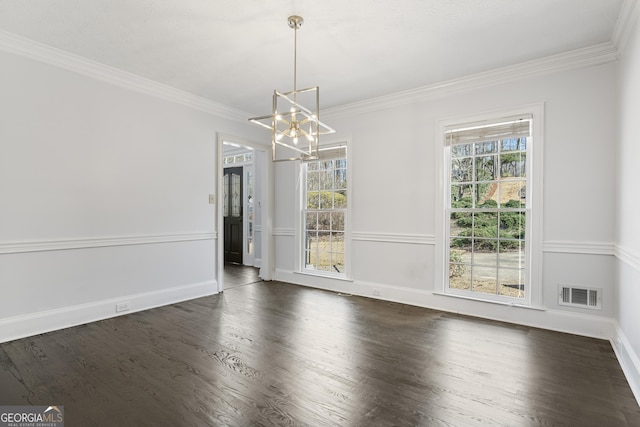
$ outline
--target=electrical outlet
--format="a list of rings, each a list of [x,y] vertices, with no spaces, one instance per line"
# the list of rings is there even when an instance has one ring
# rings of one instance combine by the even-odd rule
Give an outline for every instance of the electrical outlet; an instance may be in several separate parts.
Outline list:
[[[214,194],[209,194],[209,204],[214,204],[216,203],[215,196]]]
[[[120,303],[116,304],[116,312],[122,312],[130,310],[131,306],[130,307],[130,302],[122,302],[124,303]]]
[[[372,295],[375,296],[380,296],[381,294],[380,289],[373,289],[372,291]]]

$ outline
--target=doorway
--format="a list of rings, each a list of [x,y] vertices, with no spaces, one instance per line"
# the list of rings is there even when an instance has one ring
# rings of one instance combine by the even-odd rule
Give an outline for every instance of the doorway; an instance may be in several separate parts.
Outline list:
[[[244,174],[243,167],[228,167],[224,168],[223,181],[223,216],[224,230],[223,234],[224,244],[224,263],[243,264],[244,233],[243,224],[244,207],[243,174]]]
[[[271,214],[270,209],[273,191],[269,178],[273,172],[273,167],[269,159],[268,147],[257,145],[235,137],[218,135],[218,186],[217,228],[218,232],[216,277],[219,291],[237,284],[238,279],[245,280],[245,276],[257,277],[261,280],[271,280]],[[224,285],[226,279],[229,286]]]

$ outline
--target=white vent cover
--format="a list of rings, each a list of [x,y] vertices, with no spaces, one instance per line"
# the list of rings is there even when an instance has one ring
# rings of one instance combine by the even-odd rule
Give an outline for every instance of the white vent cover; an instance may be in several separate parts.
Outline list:
[[[602,288],[591,288],[573,285],[561,284],[559,286],[559,305],[587,308],[601,310],[601,298]]]

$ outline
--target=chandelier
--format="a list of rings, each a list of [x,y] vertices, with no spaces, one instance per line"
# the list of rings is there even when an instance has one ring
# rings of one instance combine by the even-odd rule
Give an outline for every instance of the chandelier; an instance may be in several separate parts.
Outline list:
[[[297,46],[297,31],[304,22],[302,17],[295,15],[288,17],[288,26],[294,30],[293,90],[288,92],[281,92],[274,90],[272,105],[272,114],[250,118],[249,121],[270,130],[272,134],[272,161],[303,160],[312,160],[318,158],[318,148],[320,135],[333,133],[336,131],[320,121],[319,110],[319,86],[298,90],[296,78]]]

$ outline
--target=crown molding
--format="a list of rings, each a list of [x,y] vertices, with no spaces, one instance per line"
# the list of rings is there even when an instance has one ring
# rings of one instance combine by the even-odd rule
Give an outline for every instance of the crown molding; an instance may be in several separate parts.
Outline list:
[[[640,5],[638,0],[624,0],[612,35],[611,42],[621,54],[624,50],[632,31],[638,20],[638,16],[640,15]]]
[[[206,113],[227,119],[244,123],[251,114],[237,109],[232,108],[197,95],[106,65],[11,33],[0,30],[0,50],[64,69],[101,81],[178,104],[184,105]]]
[[[461,92],[483,88],[534,77],[613,62],[617,59],[618,51],[614,44],[608,42],[514,65],[455,79],[383,96],[322,110],[325,118],[335,116],[360,114],[399,106],[407,104],[446,96]]]
[[[416,102],[548,74],[602,64],[614,61],[618,58],[618,53],[622,51],[640,14],[640,6],[638,0],[624,0],[611,40],[612,41],[543,58],[412,89],[322,110],[324,117],[359,114],[385,109]],[[0,50],[48,64],[131,90],[183,105],[223,118],[244,123],[251,114],[208,99],[113,67],[4,31],[0,30]]]

